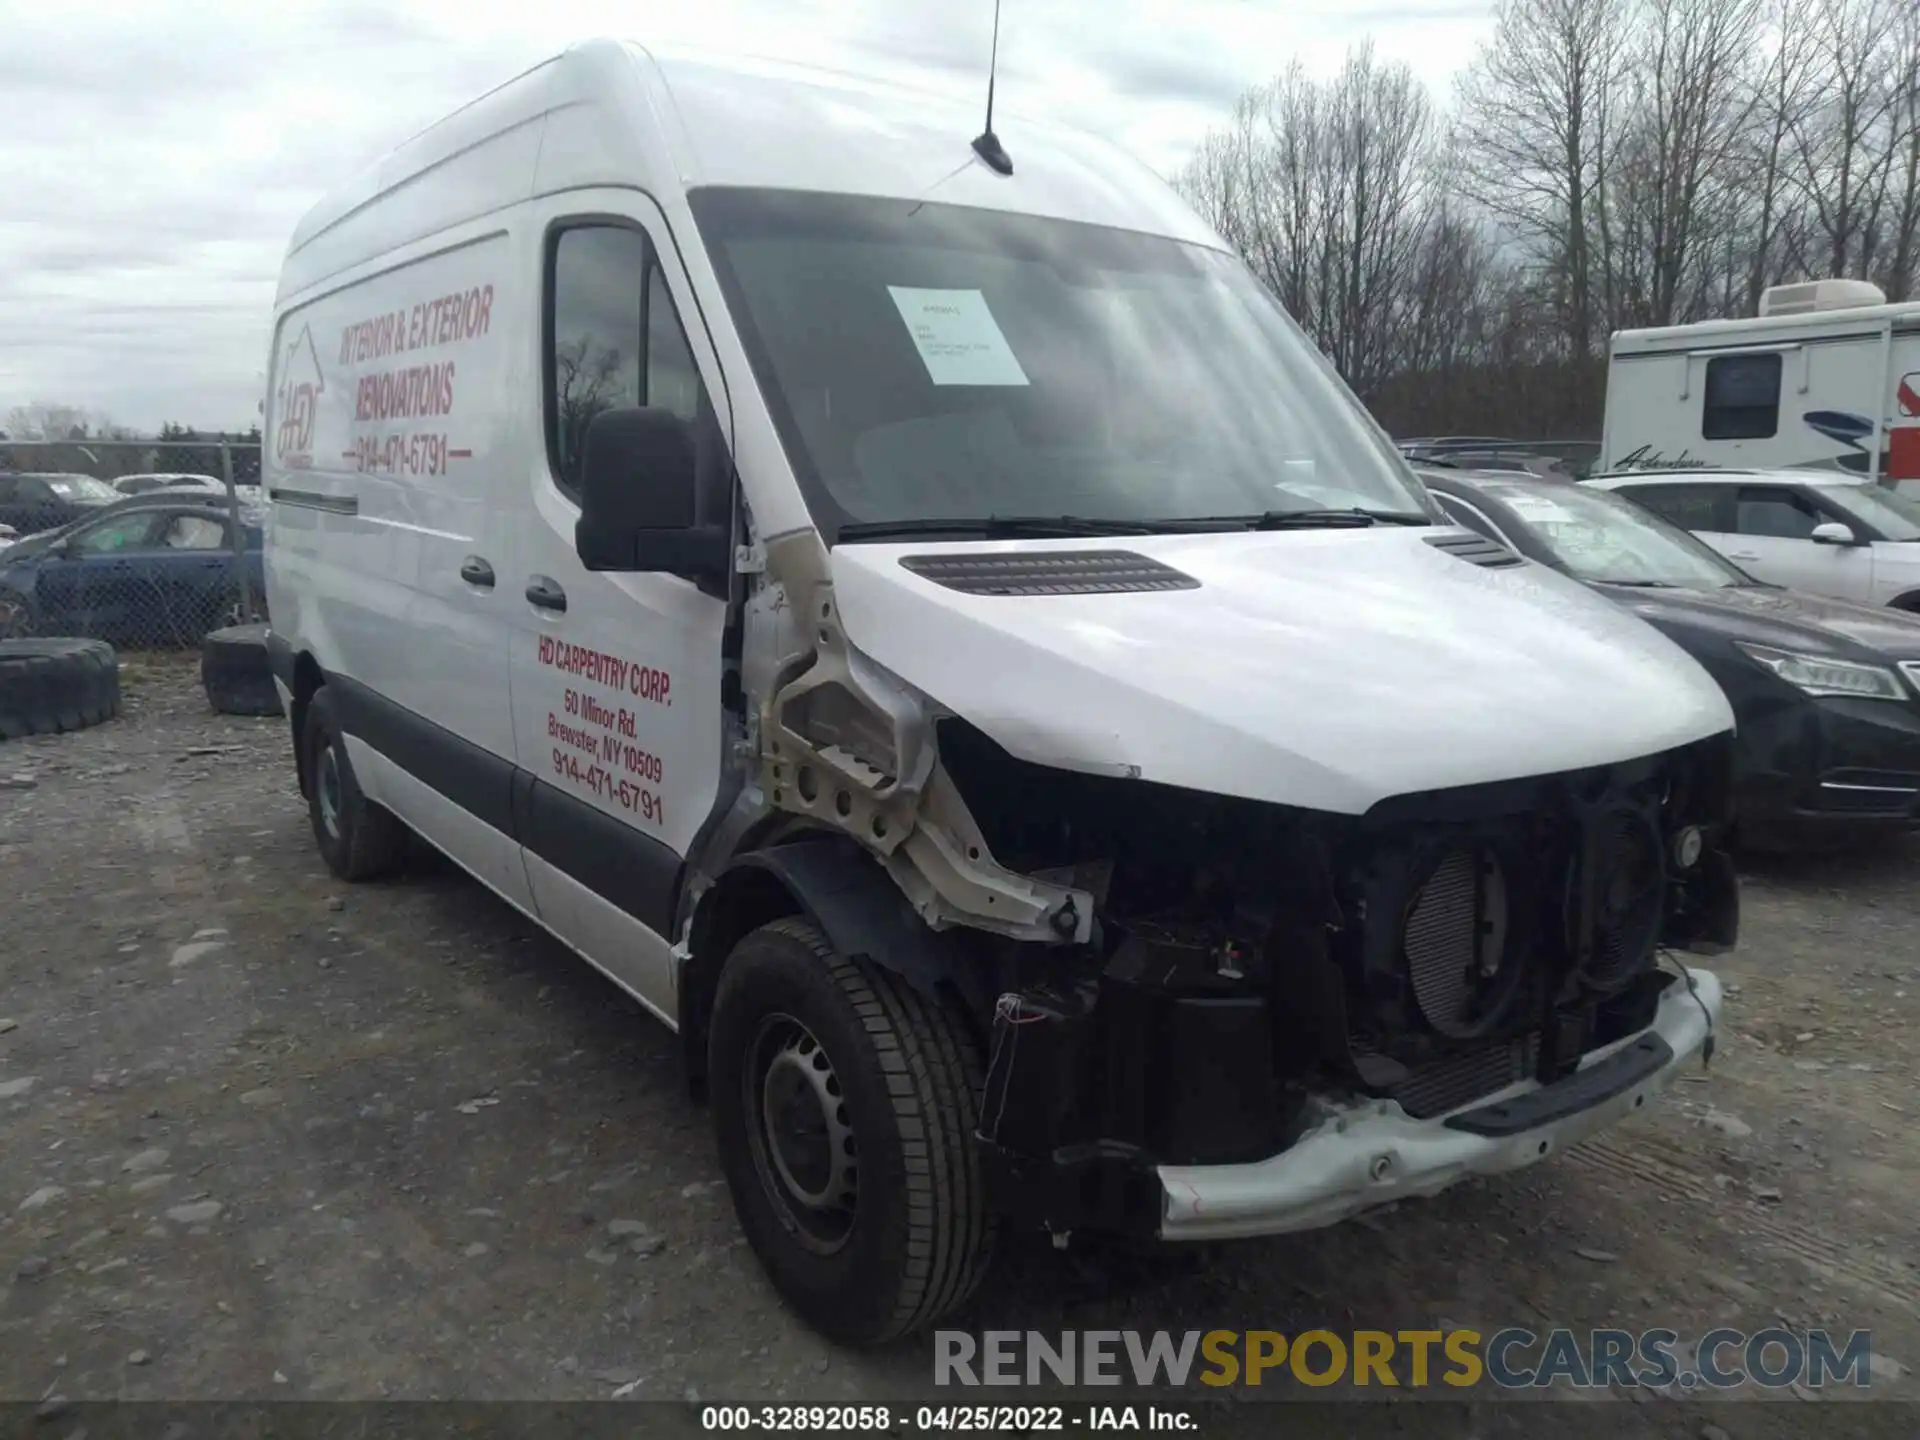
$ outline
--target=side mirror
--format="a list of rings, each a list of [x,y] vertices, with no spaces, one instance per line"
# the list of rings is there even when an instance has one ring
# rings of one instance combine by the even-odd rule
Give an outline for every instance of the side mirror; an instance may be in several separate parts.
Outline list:
[[[701,582],[724,581],[732,566],[731,530],[724,525],[700,524],[697,503],[697,451],[692,428],[674,413],[657,407],[629,407],[602,412],[590,422],[584,439],[580,508],[575,534],[576,553],[587,570],[606,572],[664,572]]]
[[[1809,534],[1814,543],[1835,546],[1852,546],[1858,544],[1854,531],[1845,523],[1834,521],[1828,521],[1816,525]]]

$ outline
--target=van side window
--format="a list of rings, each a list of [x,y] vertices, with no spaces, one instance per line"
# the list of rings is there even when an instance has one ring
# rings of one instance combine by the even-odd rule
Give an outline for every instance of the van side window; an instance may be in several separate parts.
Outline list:
[[[548,283],[547,420],[551,461],[557,483],[570,494],[578,494],[585,436],[591,421],[605,410],[642,404],[643,308],[649,253],[647,238],[634,228],[608,225],[584,225],[560,231],[553,242]]]
[[[1707,360],[1702,417],[1702,438],[1710,440],[1731,440],[1773,437],[1777,432],[1783,356],[1771,354],[1717,356]]]
[[[645,405],[667,409],[691,423],[700,416],[704,394],[697,367],[666,283],[646,235],[630,226],[584,223],[559,232],[553,243],[549,285],[547,408],[551,460],[556,480],[567,493],[578,494],[586,431],[595,417],[607,409]]]
[[[660,267],[649,267],[647,293],[646,402],[649,406],[665,408],[691,424],[699,416],[702,382]]]

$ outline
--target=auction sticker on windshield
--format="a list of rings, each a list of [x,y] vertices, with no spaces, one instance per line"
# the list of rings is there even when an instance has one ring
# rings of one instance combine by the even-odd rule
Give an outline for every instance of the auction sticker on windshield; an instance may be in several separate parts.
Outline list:
[[[1578,517],[1552,501],[1530,496],[1511,495],[1503,498],[1508,507],[1520,518],[1531,523],[1546,524],[1571,524],[1577,521]]]
[[[887,287],[932,380],[936,386],[1026,386],[1030,383],[980,291]]]

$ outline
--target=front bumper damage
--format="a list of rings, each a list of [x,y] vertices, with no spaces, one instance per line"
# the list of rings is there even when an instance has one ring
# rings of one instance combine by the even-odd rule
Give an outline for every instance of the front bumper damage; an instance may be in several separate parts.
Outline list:
[[[1468,1177],[1517,1170],[1585,1140],[1645,1105],[1668,1085],[1680,1068],[1700,1056],[1721,1015],[1723,990],[1714,973],[1696,969],[1666,986],[1649,1027],[1588,1054],[1575,1072],[1548,1086],[1526,1080],[1443,1116],[1414,1120],[1395,1102],[1363,1099],[1346,1106],[1327,1106],[1319,1123],[1276,1156],[1249,1164],[1157,1167],[1161,1198],[1159,1237],[1167,1241],[1216,1240],[1287,1233],[1327,1226],[1397,1200],[1435,1195]]]

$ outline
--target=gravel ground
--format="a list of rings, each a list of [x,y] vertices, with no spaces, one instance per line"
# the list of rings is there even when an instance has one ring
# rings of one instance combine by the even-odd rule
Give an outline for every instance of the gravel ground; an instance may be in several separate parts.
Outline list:
[[[442,862],[382,886],[343,888],[320,865],[294,785],[283,724],[210,715],[188,663],[128,661],[124,719],[80,734],[0,748],[0,1399],[689,1399],[904,1402],[931,1398],[929,1341],[866,1356],[837,1351],[785,1314],[738,1235],[703,1109],[686,1099],[669,1033],[532,926]],[[1710,1073],[1688,1075],[1655,1112],[1535,1169],[1321,1233],[1165,1258],[1128,1259],[1014,1243],[961,1326],[1056,1330],[1667,1326],[1694,1337],[1713,1325],[1872,1328],[1877,1397],[1920,1400],[1920,1163],[1915,1022],[1920,1016],[1920,849],[1771,865],[1747,875],[1742,948],[1717,967],[1731,986],[1729,1025]],[[1608,1433],[1744,1437],[1811,1433],[1813,1395],[1700,1410],[1645,1392],[1609,1409]],[[1914,1433],[1909,1405],[1849,1405],[1847,1433]],[[1476,1434],[1498,1434],[1524,1406],[1480,1406]],[[1428,1433],[1402,1404],[1393,1434]]]

